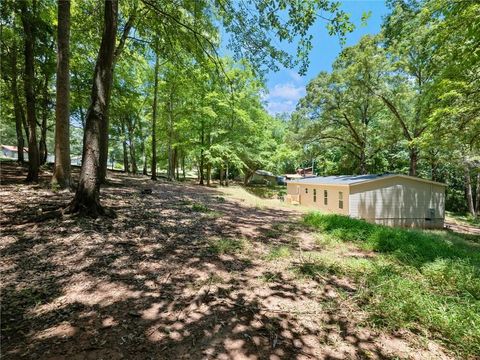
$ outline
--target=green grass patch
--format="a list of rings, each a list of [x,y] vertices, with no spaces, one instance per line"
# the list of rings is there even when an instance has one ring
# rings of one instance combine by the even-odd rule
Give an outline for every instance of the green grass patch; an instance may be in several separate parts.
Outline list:
[[[332,274],[349,276],[362,284],[356,298],[368,312],[373,323],[392,329],[405,328],[426,334],[443,341],[460,354],[471,355],[480,353],[480,252],[476,244],[469,243],[467,238],[447,232],[424,231],[393,228],[372,224],[342,216],[312,213],[305,216],[304,222],[320,231],[323,239],[334,247],[336,241],[355,244],[362,249],[374,251],[378,255],[371,258],[361,259],[346,257],[318,256],[311,261],[294,269],[298,275],[313,277],[320,275]]]
[[[226,254],[230,254],[230,255],[239,253],[246,249],[247,243],[245,239],[220,238],[221,239],[215,239],[210,241],[209,248],[209,252],[218,255]]]
[[[211,211],[207,206],[201,203],[193,203],[191,207],[192,211],[197,212],[201,212],[206,213]]]
[[[271,248],[265,258],[270,261],[289,257],[292,255],[292,251],[289,246],[285,246],[281,245],[283,246],[276,246]]]

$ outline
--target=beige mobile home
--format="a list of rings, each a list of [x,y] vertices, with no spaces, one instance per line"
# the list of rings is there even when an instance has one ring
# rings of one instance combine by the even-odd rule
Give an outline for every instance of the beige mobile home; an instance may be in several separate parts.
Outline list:
[[[322,211],[336,213],[377,223],[392,226],[442,228],[444,224],[445,184],[404,175],[385,174],[383,175],[334,176],[304,178],[287,182],[287,191],[286,202],[304,205]]]

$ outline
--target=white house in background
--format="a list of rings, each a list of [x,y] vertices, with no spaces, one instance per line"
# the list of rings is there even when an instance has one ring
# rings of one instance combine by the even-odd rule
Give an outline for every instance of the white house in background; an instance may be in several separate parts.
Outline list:
[[[17,160],[18,158],[18,147],[16,146],[4,145],[0,145],[1,149],[1,153],[2,157]],[[24,146],[23,150],[24,154],[24,160],[28,162],[28,148]]]
[[[383,175],[335,176],[305,178],[288,181],[286,201],[307,206],[322,211],[347,215],[353,218],[365,219],[367,221],[391,226],[441,228],[444,226],[445,205],[445,184],[410,176],[394,174],[381,174]]]

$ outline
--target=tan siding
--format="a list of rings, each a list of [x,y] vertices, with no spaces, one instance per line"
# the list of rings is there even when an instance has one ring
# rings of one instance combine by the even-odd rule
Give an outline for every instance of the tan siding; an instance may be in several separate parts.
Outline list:
[[[395,177],[362,184],[352,185],[350,191],[350,216],[357,218],[362,218],[373,222],[396,226],[442,227],[444,216],[444,187],[436,184],[417,181],[413,179]],[[429,216],[429,208],[435,209],[435,214],[433,220],[426,220]]]
[[[320,211],[336,213],[345,215],[349,214],[349,186],[329,185],[315,185],[292,183],[287,183],[287,195],[291,195],[294,200],[297,194],[300,195],[298,200],[300,204]],[[343,192],[343,209],[339,209],[339,191]],[[324,190],[328,190],[328,204],[324,206]],[[314,202],[314,188],[317,191],[316,202]],[[308,193],[304,192],[307,187]]]

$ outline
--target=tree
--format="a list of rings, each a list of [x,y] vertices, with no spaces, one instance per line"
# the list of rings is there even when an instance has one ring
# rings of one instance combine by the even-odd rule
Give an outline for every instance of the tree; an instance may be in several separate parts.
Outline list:
[[[35,21],[35,7],[33,7],[33,13],[29,11],[27,1],[20,1],[21,18],[25,35],[24,45],[25,67],[24,87],[26,102],[28,127],[29,131],[29,136],[28,140],[29,148],[28,152],[29,156],[29,163],[27,179],[28,182],[38,182],[39,170],[39,156],[36,133],[37,120],[36,113],[36,102],[34,88],[35,72],[34,67]]]
[[[58,28],[57,53],[56,108],[55,139],[55,161],[54,172],[52,182],[63,188],[69,187],[71,179],[70,161],[70,143],[69,139],[70,135],[69,126],[70,117],[69,104],[70,85],[69,66],[69,51],[70,29],[70,0],[58,0]]]
[[[100,172],[101,132],[107,129],[106,125],[108,106],[111,88],[112,87],[113,65],[118,13],[118,0],[105,0],[104,5],[104,27],[99,51],[95,68],[91,96],[91,102],[86,116],[83,149],[82,164],[78,187],[74,198],[68,209],[69,212],[77,212],[94,217],[105,214],[105,211],[101,205],[99,199],[99,193],[101,181]]]
[[[152,146],[151,150],[152,154],[151,167],[151,180],[157,180],[157,142],[156,138],[157,120],[157,114],[158,106],[157,102],[158,94],[158,85],[159,79],[158,81],[159,71],[159,58],[157,53],[155,53],[154,79],[154,93],[152,107],[152,121],[151,128]]]

